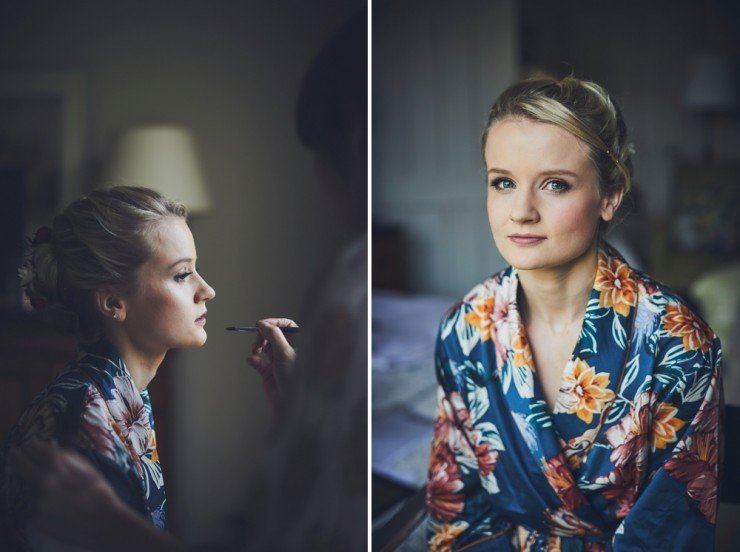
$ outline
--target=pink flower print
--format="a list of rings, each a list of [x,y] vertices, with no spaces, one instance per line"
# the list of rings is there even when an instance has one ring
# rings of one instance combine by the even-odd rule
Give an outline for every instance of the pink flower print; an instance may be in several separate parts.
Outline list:
[[[138,469],[141,469],[139,457],[146,452],[150,430],[149,417],[140,394],[129,377],[117,376],[113,379],[115,386],[112,390],[113,399],[106,402],[114,422],[114,426],[121,437],[128,446],[132,454],[133,459]]]

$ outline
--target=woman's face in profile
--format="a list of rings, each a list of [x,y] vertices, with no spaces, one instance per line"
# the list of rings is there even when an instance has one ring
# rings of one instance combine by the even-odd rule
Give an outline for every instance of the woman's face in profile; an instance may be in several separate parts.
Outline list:
[[[197,272],[195,264],[197,257],[193,237],[185,220],[178,217],[169,217],[155,224],[150,233],[150,237],[153,253],[149,259],[139,270],[136,288],[124,298],[126,302],[126,315],[123,323],[136,344],[144,350],[156,353],[174,348],[195,347],[203,345],[207,337],[205,329],[206,302],[215,296],[215,292]]]
[[[600,219],[609,220],[612,214],[607,202],[600,197],[597,172],[588,154],[588,146],[573,135],[557,126],[524,118],[506,118],[493,124],[489,131],[484,153],[487,171],[488,191],[487,207],[489,222],[495,243],[503,257],[515,268],[522,270],[563,267],[578,261],[595,245]]]

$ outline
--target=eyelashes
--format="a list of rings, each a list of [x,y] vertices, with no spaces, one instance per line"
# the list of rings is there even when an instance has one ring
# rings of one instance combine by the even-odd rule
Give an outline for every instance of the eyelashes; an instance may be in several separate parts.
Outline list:
[[[570,190],[572,187],[569,183],[561,179],[550,179],[545,182],[543,188],[556,193],[564,193]],[[502,191],[516,188],[514,181],[508,178],[501,177],[494,180],[490,183],[490,187],[496,190]]]
[[[562,193],[566,192],[571,189],[571,185],[562,180],[558,179],[553,179],[546,182],[546,187],[553,192]]]
[[[490,183],[490,187],[491,187],[497,190],[511,189],[515,186],[512,180],[505,178],[497,178]]]
[[[174,279],[179,282],[183,282],[184,281],[190,276],[193,274],[193,271],[184,271],[174,276]],[[195,266],[195,272],[199,272],[199,267]]]

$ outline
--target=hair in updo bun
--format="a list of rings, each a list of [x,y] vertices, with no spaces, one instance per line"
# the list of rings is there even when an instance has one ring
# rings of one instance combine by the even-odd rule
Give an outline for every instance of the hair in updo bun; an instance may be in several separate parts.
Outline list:
[[[82,341],[92,341],[100,337],[101,327],[100,316],[94,306],[93,294],[96,290],[108,287],[123,292],[131,290],[136,284],[137,269],[152,255],[151,231],[156,223],[168,217],[187,217],[186,209],[182,204],[174,202],[147,188],[121,186],[95,190],[86,197],[72,203],[60,214],[55,217],[51,228],[41,227],[33,239],[30,256],[20,271],[23,287],[32,306],[41,313],[42,317],[60,330],[76,333]]]
[[[498,98],[491,109],[482,139],[482,145],[484,150],[491,125],[507,117],[524,117],[534,121],[553,124],[571,133],[588,145],[589,154],[598,172],[601,195],[609,195],[621,189],[626,193],[630,189],[633,170],[632,161],[633,147],[627,140],[627,130],[619,106],[606,90],[596,83],[569,76],[559,80],[552,78],[536,78],[521,81],[510,86]]]

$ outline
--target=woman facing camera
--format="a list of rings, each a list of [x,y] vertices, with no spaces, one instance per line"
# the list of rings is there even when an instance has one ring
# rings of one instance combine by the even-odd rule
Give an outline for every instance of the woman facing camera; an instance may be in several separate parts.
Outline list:
[[[508,88],[493,105],[482,140],[487,173],[487,215],[496,246],[511,266],[478,285],[450,310],[441,323],[436,354],[439,405],[427,489],[427,502],[431,520],[430,548],[438,550],[711,550],[713,546],[717,501],[721,398],[719,341],[709,327],[671,290],[632,268],[602,237],[629,188],[632,175],[631,152],[622,115],[610,95],[596,83],[570,78],[525,80]]]
[[[206,304],[216,293],[197,272],[195,243],[186,222],[186,208],[146,188],[116,187],[94,191],[87,197],[73,203],[54,219],[52,228],[41,228],[33,239],[31,257],[21,270],[27,295],[35,309],[61,329],[76,332],[80,342],[79,357],[37,397],[10,434],[6,447],[21,447],[31,439],[51,440],[75,449],[87,457],[111,485],[121,500],[163,530],[167,528],[165,488],[157,451],[153,417],[147,387],[169,349],[201,346],[206,342]],[[2,533],[10,538],[4,549],[25,549],[42,539],[25,528],[29,512],[29,489],[2,458]]]

